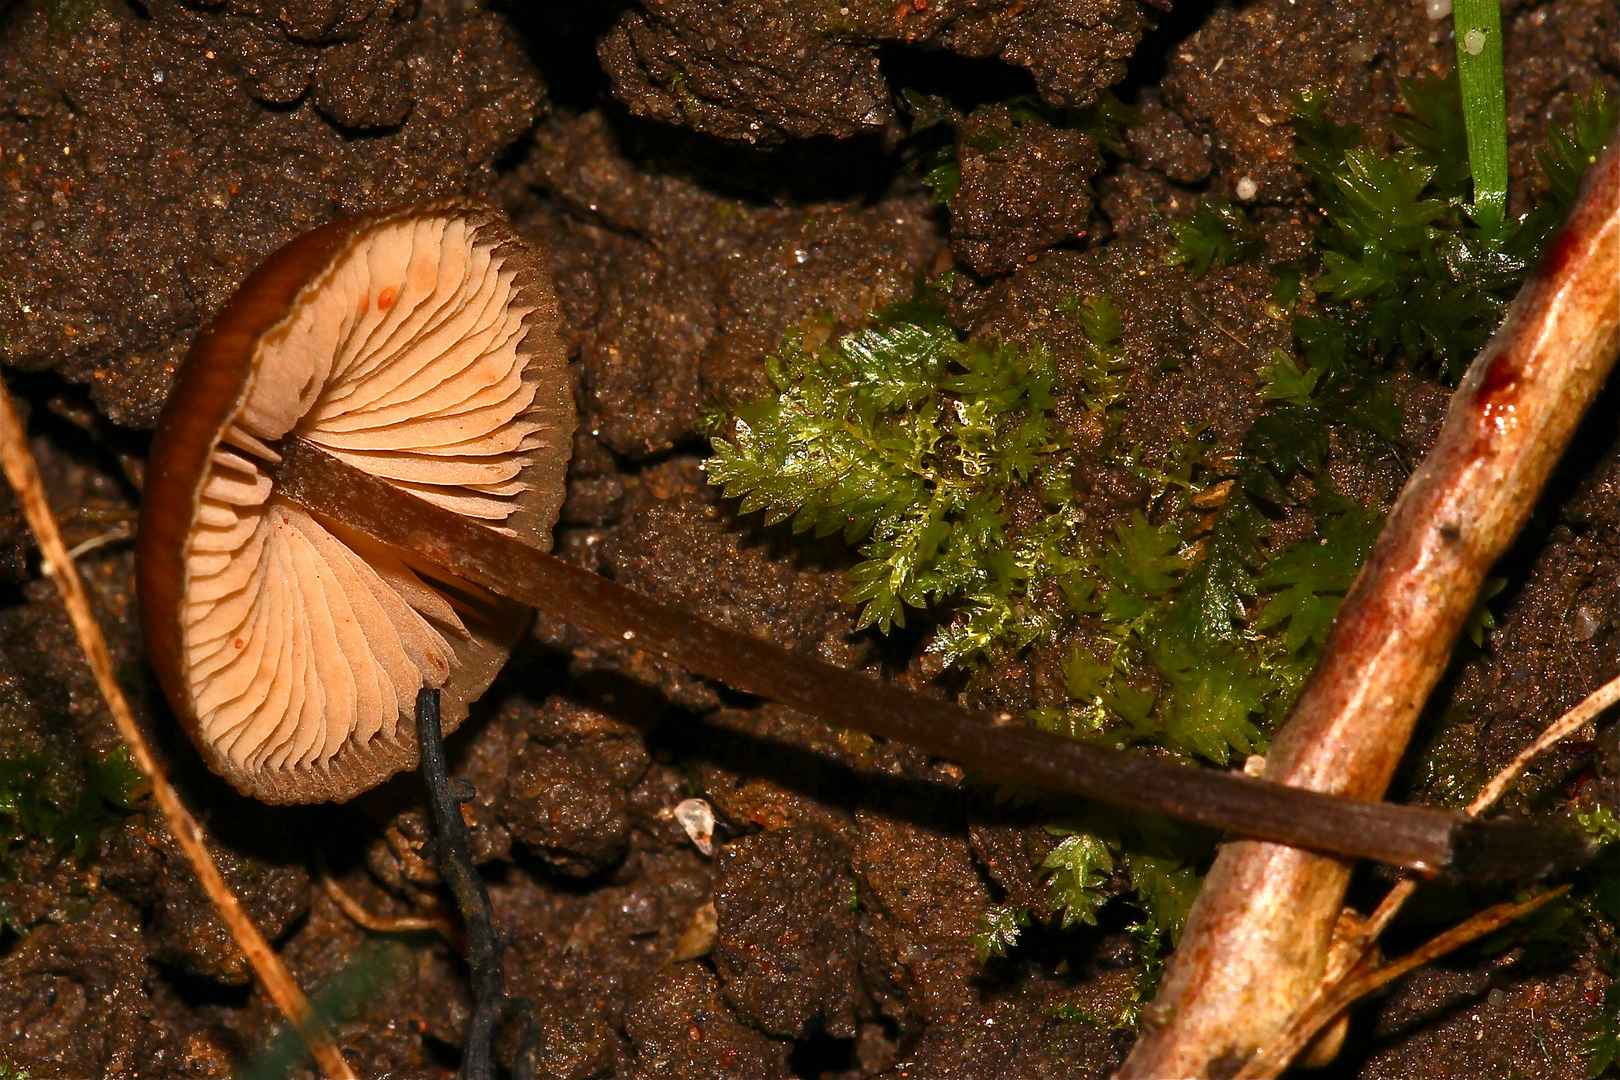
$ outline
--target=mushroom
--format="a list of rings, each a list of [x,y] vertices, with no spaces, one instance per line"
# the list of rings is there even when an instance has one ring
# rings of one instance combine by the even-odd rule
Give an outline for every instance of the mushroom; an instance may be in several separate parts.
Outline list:
[[[413,706],[423,685],[442,689],[445,731],[453,730],[494,677],[529,621],[529,609],[281,496],[272,477],[280,441],[294,435],[427,502],[481,522],[517,543],[548,551],[576,421],[554,289],[547,272],[496,209],[467,202],[441,201],[338,221],[293,240],[255,271],[193,346],[161,415],[150,453],[139,538],[138,583],[145,637],[156,673],[187,730],[211,767],[245,793],[273,803],[345,800],[418,761]]]
[[[491,680],[532,607],[734,686],[832,721],[1051,789],[1301,847],[1471,876],[1532,876],[1590,855],[1588,842],[1554,828],[1334,796],[1079,742],[844,670],[674,609],[547,554],[574,422],[550,281],[495,211],[462,203],[437,203],[335,223],[290,243],[253,274],[193,349],[161,418],[149,463],[138,561],[147,645],[166,690],[210,764],[244,791],[272,802],[347,798],[417,761],[414,727],[401,722],[421,687],[443,688],[447,731]]]

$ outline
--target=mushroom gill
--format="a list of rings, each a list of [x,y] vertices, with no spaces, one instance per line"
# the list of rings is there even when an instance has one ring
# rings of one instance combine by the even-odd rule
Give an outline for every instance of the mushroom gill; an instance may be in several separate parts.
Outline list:
[[[527,610],[279,497],[271,476],[279,440],[296,435],[381,480],[545,550],[560,502],[575,417],[550,278],[497,212],[471,203],[434,203],[338,222],[292,242],[257,271],[192,349],[154,437],[141,533],[141,607],[155,666],[183,720],[212,766],[244,792],[275,803],[344,799],[417,762],[412,713],[418,688],[443,689],[446,731],[465,717],[468,703],[486,689],[527,621]]]

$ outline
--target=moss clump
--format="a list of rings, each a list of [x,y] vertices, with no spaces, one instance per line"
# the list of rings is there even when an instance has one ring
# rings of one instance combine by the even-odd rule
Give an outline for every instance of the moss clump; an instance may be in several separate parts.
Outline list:
[[[1202,276],[1214,265],[1228,265],[1257,258],[1263,249],[1256,230],[1243,210],[1222,197],[1214,196],[1198,202],[1190,219],[1169,223],[1173,241],[1167,260],[1172,265],[1186,265],[1195,275]]]
[[[1454,73],[1443,79],[1430,76],[1401,82],[1407,114],[1395,118],[1391,127],[1407,147],[1390,153],[1370,144],[1359,125],[1336,125],[1325,117],[1325,92],[1296,97],[1296,147],[1326,221],[1319,234],[1312,287],[1326,309],[1326,324],[1307,327],[1300,337],[1310,363],[1379,362],[1399,350],[1416,363],[1432,362],[1446,379],[1456,380],[1490,335],[1544,245],[1572,207],[1581,172],[1600,153],[1614,129],[1618,111],[1598,84],[1575,104],[1574,127],[1568,132],[1550,130],[1548,147],[1538,155],[1549,182],[1550,196],[1517,220],[1472,215],[1472,183],[1460,95]]]
[[[1121,443],[1116,433],[1124,395],[1119,311],[1106,295],[1066,303],[1088,338],[1076,379],[1063,385],[1047,350],[958,337],[936,308],[916,301],[879,312],[865,327],[810,349],[796,339],[766,365],[775,393],[738,407],[728,432],[716,438],[708,476],[749,513],[859,545],[847,600],[861,606],[860,626],[903,624],[909,609],[929,609],[938,622],[929,648],[953,664],[970,667],[1086,630],[1064,664],[1069,701],[1031,717],[1048,730],[1116,744],[1142,743],[1223,764],[1263,746],[1265,724],[1286,709],[1379,525],[1379,514],[1331,492],[1324,470],[1329,413],[1315,395],[1322,385],[1281,355],[1267,370],[1261,394],[1268,403],[1233,460],[1212,461],[1195,431],[1152,453]],[[1100,874],[1122,858],[1144,907],[1143,936],[1174,938],[1197,883],[1191,866],[1208,848],[1205,836],[1102,814],[1056,824],[1060,837],[1048,863],[1051,908],[1063,922],[1090,921],[1103,898]],[[1060,394],[1081,403],[1111,465],[1133,471],[1164,496],[1154,520],[1137,513],[1101,545],[1086,541],[1071,478],[1078,459],[1051,417]],[[1264,540],[1271,518],[1293,501],[1288,484],[1300,475],[1312,480],[1326,544],[1310,540],[1273,552]],[[992,956],[1016,940],[1019,918],[1014,912],[986,926],[980,950]],[[1007,507],[1014,498],[1038,507],[1012,527]]]
[[[75,795],[63,795],[65,784],[43,755],[31,754],[16,758],[0,758],[0,861],[8,858],[14,846],[30,838],[44,839],[80,858],[87,853],[105,827],[115,821],[119,811],[134,809],[145,780],[130,760],[126,748],[120,747],[109,753],[84,756],[84,782]]]

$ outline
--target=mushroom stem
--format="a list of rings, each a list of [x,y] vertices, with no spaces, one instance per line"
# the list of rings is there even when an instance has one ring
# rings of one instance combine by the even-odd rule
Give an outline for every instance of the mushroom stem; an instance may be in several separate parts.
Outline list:
[[[682,612],[423,500],[361,471],[295,437],[282,441],[274,479],[279,493],[317,516],[424,559],[468,581],[544,611],[591,633],[607,636],[730,685],[827,720],[1050,789],[1280,843],[1468,877],[1536,876],[1586,856],[1587,841],[1553,827],[1519,822],[1481,822],[1458,814],[1309,792],[1236,773],[1186,766],[1060,737],[1016,722],[1010,714],[990,715],[926,696],[815,660]]]

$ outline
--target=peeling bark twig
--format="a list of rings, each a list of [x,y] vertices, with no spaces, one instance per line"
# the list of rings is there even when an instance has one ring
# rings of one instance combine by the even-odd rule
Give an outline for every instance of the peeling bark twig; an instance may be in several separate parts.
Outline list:
[[[39,544],[46,574],[57,586],[81,648],[116,727],[128,747],[133,762],[145,777],[165,820],[208,897],[275,1005],[304,1039],[323,1076],[337,1080],[354,1080],[355,1074],[285,966],[255,926],[220,873],[206,847],[204,833],[158,765],[137,724],[116,677],[112,657],[82,581],[66,547],[44,491],[37,465],[8,389],[0,381],[0,462]]]
[[[1384,985],[1456,949],[1520,918],[1569,890],[1566,885],[1540,894],[1522,903],[1506,902],[1487,908],[1447,931],[1400,959],[1384,965],[1358,969],[1331,991],[1307,1007],[1274,1043],[1254,1055],[1235,1076],[1235,1080],[1266,1080],[1279,1076],[1322,1027],[1329,1023],[1356,1001]]]
[[[1488,570],[1514,539],[1578,423],[1613,365],[1620,336],[1620,148],[1618,139],[1588,171],[1577,206],[1457,390],[1436,445],[1407,484],[1334,624],[1320,661],[1268,754],[1265,776],[1283,783],[1365,799],[1381,799]],[[1230,1075],[1279,1031],[1321,980],[1353,862],[1267,842],[1240,839],[1224,846],[1203,887],[1141,1036],[1118,1075],[1124,1078]]]
[[[1417,888],[1419,880],[1408,876],[1389,891],[1371,916],[1363,922],[1349,948],[1335,949],[1322,982],[1276,1038],[1263,1045],[1238,1076],[1276,1076],[1316,1037],[1316,1033],[1337,1020],[1344,1010],[1375,986],[1352,994],[1347,989],[1368,966],[1372,947]],[[1552,724],[1487,783],[1464,811],[1476,817],[1492,806],[1535,758],[1576,732],[1620,700],[1620,677],[1598,689]],[[1526,903],[1538,904],[1553,893]],[[1404,973],[1398,970],[1388,978]]]

